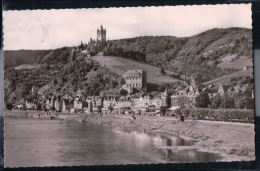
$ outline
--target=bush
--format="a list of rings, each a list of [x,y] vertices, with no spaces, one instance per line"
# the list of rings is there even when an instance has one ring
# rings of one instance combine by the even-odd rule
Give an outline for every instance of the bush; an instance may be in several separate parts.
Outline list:
[[[200,95],[196,97],[195,102],[196,100],[195,106],[198,107],[203,108],[207,108],[210,103],[209,97],[207,93],[206,92],[202,92],[201,94],[200,92]]]
[[[254,110],[250,109],[215,109],[199,108],[195,109],[189,108],[184,108],[179,110],[178,112],[186,117],[195,117],[200,120],[210,120],[223,121],[242,122],[248,122],[253,123],[254,119]]]

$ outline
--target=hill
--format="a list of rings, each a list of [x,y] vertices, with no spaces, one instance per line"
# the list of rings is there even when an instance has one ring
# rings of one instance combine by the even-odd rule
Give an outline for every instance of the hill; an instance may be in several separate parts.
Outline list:
[[[202,84],[206,86],[212,84],[226,84],[231,83],[232,79],[234,79],[238,80],[243,81],[243,78],[252,78],[253,76],[253,68],[250,68],[246,70],[242,70],[226,75],[223,76],[206,82],[202,83]]]
[[[252,32],[250,29],[238,28],[230,28],[226,29],[214,29],[189,37],[180,38],[169,36],[149,36],[108,41],[103,53],[99,52],[100,55],[89,57],[81,51],[87,48],[81,45],[75,48],[67,47],[51,50],[30,50],[8,51],[4,51],[5,61],[5,81],[4,79],[5,101],[17,103],[28,96],[32,96],[32,87],[42,94],[58,94],[62,95],[66,94],[75,95],[78,90],[81,90],[83,95],[93,95],[120,94],[120,88],[124,82],[122,75],[127,69],[142,69],[146,71],[148,75],[148,82],[157,90],[162,90],[165,86],[170,89],[174,89],[178,86],[184,86],[184,80],[194,75],[197,81],[206,85],[221,82],[227,83],[232,79],[238,82],[248,77],[253,78],[252,69]],[[249,70],[243,71],[244,66],[249,66]],[[160,73],[163,67],[166,72],[164,74]]]
[[[34,97],[37,93],[43,95],[53,94],[54,95],[68,95],[74,96],[79,89],[85,95],[93,95],[120,94],[120,88],[122,85],[122,77],[112,72],[108,69],[99,65],[98,63],[89,58],[87,59],[79,53],[76,56],[75,60],[64,63],[59,63],[55,62],[50,65],[48,63],[44,63],[35,67],[31,67],[31,65],[20,65],[19,67],[7,68],[5,70],[5,78],[4,82],[5,100],[7,102],[11,102],[15,104],[22,102],[24,102],[25,99]],[[68,60],[70,56],[68,53],[67,58]],[[47,57],[42,59],[48,59]]]
[[[238,28],[217,29],[217,28],[189,37],[180,38],[169,36],[150,36],[131,38],[127,39],[113,40],[109,41],[107,47],[104,51],[104,56],[118,56],[148,63],[155,66],[162,67],[168,70],[189,76],[194,75],[198,75],[202,76],[201,82],[203,82],[223,76],[237,71],[242,68],[229,67],[233,62],[235,66],[237,61],[229,61],[228,67],[225,62],[227,61],[223,60],[226,56],[235,55],[238,60],[239,57],[246,59],[246,65],[252,65],[252,29]],[[243,63],[239,62],[243,67],[245,61],[243,59]]]
[[[161,68],[154,66],[151,65],[146,63],[138,62],[137,61],[125,58],[112,56],[96,56],[92,59],[98,62],[103,66],[107,67],[111,71],[119,75],[123,76],[123,73],[127,71],[128,70],[137,69],[141,69],[145,71],[146,71],[148,84],[149,83],[160,85],[168,84],[180,81],[180,79],[174,78],[170,76],[174,74],[173,72],[166,71],[166,74],[164,75],[160,72],[161,70]]]
[[[27,64],[36,64],[38,59],[43,57],[48,54],[51,50],[5,50],[4,53],[4,62],[5,68],[15,67],[20,65]]]
[[[245,67],[252,67],[253,65],[252,59],[249,58],[251,57],[241,56],[237,56],[236,54],[234,55],[230,55],[226,56],[220,60],[222,60],[222,62],[217,65],[218,67],[223,68],[237,69],[240,70],[244,68]]]
[[[66,64],[68,61],[71,53],[72,47],[64,47],[60,48],[57,49],[53,50],[52,50],[47,54],[43,57],[39,59],[39,63],[50,64],[61,63]]]
[[[66,63],[72,48],[73,47],[62,47],[64,48],[60,48],[52,50],[8,50],[4,51],[4,62],[5,68],[18,67],[16,66],[23,65],[28,65],[26,66],[33,65],[39,63],[45,63],[52,64],[56,62],[61,63]]]

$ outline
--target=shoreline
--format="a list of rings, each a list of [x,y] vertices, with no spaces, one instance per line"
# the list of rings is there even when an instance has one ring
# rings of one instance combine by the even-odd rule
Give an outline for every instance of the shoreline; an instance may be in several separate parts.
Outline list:
[[[255,152],[254,129],[254,124],[243,124],[231,122],[206,121],[194,120],[186,120],[183,122],[179,122],[176,118],[172,117],[145,116],[135,115],[135,119],[129,115],[121,115],[109,114],[85,115],[87,120],[83,121],[84,114],[70,114],[58,113],[55,119],[89,123],[106,126],[113,130],[134,131],[146,131],[152,133],[158,133],[167,136],[177,136],[185,140],[193,142],[192,146],[183,146],[161,147],[162,148],[166,148],[178,150],[188,149],[192,149],[203,152],[213,153],[220,156],[220,161],[250,161],[255,160]],[[5,111],[4,117],[25,118],[25,111]],[[43,111],[32,111],[28,112],[31,119],[39,119],[38,115],[41,113],[40,119],[50,120],[50,116],[45,116]]]

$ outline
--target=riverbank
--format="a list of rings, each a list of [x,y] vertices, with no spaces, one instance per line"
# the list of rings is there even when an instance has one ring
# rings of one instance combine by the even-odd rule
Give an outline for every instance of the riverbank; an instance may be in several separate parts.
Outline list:
[[[65,114],[55,113],[48,115],[44,112],[28,112],[26,117],[41,119],[50,119],[50,115],[59,119],[77,121],[97,124],[109,127],[114,130],[137,131],[141,131],[158,132],[167,135],[175,135],[187,140],[193,141],[193,145],[189,146],[167,147],[169,146],[159,148],[174,148],[175,150],[192,149],[205,152],[215,153],[221,156],[221,161],[249,161],[255,159],[254,124],[238,123],[225,122],[205,121],[186,120],[183,122],[179,122],[176,118],[170,117],[144,116],[135,116],[106,114],[104,115],[91,115],[77,114]],[[18,111],[7,111],[4,116],[10,117],[25,118],[25,113]]]

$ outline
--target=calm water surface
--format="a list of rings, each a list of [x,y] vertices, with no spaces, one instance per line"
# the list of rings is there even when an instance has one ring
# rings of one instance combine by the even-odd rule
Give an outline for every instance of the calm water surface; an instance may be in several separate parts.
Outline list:
[[[5,167],[18,167],[41,166],[60,166],[83,165],[94,165],[129,164],[154,163],[177,162],[201,162],[216,161],[219,157],[209,153],[205,153],[192,150],[185,150],[179,151],[166,149],[163,147],[176,146],[183,146],[192,145],[191,142],[187,142],[177,137],[167,137],[162,135],[137,132],[130,132],[114,131],[106,127],[84,123],[73,122],[54,120],[41,120],[17,119],[5,118],[4,137],[4,150],[5,155],[4,162]]]

